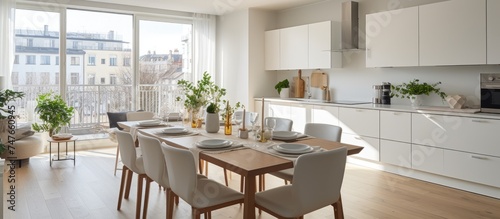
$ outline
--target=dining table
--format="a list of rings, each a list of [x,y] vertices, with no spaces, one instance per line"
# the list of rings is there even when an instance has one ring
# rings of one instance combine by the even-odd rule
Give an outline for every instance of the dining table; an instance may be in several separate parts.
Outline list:
[[[137,127],[138,121],[132,122],[119,122],[118,125],[126,130],[136,131],[141,134],[159,139],[160,141],[172,146],[191,150],[196,155],[195,158],[206,161],[241,175],[244,176],[244,218],[255,218],[255,204],[256,182],[257,176],[294,167],[294,158],[280,156],[275,153],[269,153],[269,147],[274,144],[282,143],[282,141],[274,140],[263,143],[252,137],[245,139],[238,138],[237,133],[233,132],[232,136],[221,133],[208,133],[203,129],[186,127],[190,132],[186,135],[166,135],[161,132],[166,126]],[[347,155],[359,154],[364,147],[316,138],[311,136],[303,135],[305,136],[294,140],[293,143],[304,144],[314,146],[323,150],[331,150],[343,147],[347,147]],[[226,139],[243,145],[237,148],[217,151],[209,150],[202,150],[196,146],[198,142],[208,139]],[[335,218],[343,218],[343,211],[335,212]],[[167,126],[182,126],[182,123],[171,123]],[[341,207],[342,203],[340,199],[338,203]]]

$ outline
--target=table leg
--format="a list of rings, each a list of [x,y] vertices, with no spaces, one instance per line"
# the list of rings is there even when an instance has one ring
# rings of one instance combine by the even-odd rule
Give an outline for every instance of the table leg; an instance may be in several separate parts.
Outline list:
[[[60,144],[58,141],[57,145],[58,143],[58,150],[57,155],[58,153],[57,158],[58,156],[57,160],[60,160]]]
[[[73,141],[74,149],[74,158],[73,156],[74,163],[74,167],[76,164],[76,141]]]
[[[246,176],[245,177],[245,185],[244,206],[244,218],[247,219],[255,219],[255,203],[256,183],[256,176],[254,175],[248,175]]]
[[[50,141],[49,144],[49,156],[50,168],[52,166],[52,162],[51,151],[51,147],[52,143]]]

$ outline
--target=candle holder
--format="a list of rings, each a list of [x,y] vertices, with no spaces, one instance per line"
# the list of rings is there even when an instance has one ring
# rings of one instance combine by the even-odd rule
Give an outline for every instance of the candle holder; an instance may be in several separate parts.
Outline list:
[[[247,139],[248,137],[248,133],[250,132],[246,129],[239,129],[238,133],[238,137],[242,139]]]

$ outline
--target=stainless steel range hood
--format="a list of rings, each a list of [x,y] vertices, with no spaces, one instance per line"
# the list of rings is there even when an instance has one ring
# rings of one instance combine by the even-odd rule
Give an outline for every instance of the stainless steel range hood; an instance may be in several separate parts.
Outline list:
[[[347,1],[342,3],[342,9],[341,30],[342,50],[358,49],[358,34],[359,30],[358,21],[358,2],[351,1]]]

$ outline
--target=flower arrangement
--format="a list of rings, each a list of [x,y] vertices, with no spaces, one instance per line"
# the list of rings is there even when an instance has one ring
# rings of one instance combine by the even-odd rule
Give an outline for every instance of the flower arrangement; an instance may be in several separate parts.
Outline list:
[[[220,106],[221,98],[226,95],[226,89],[221,88],[217,85],[211,80],[211,76],[206,72],[204,72],[202,79],[195,83],[185,80],[179,80],[177,84],[184,92],[185,96],[176,98],[177,101],[184,101],[184,106],[188,109],[199,109],[206,106],[209,103],[213,104],[211,108],[213,112],[219,112]]]
[[[404,98],[413,99],[415,95],[429,95],[432,93],[434,93],[438,95],[443,99],[445,99],[446,95],[445,93],[440,90],[441,89],[436,87],[442,82],[432,83],[434,84],[429,84],[425,82],[424,83],[420,83],[419,79],[414,79],[408,83],[404,83],[400,85],[395,86],[391,84],[391,97],[397,97]]]

